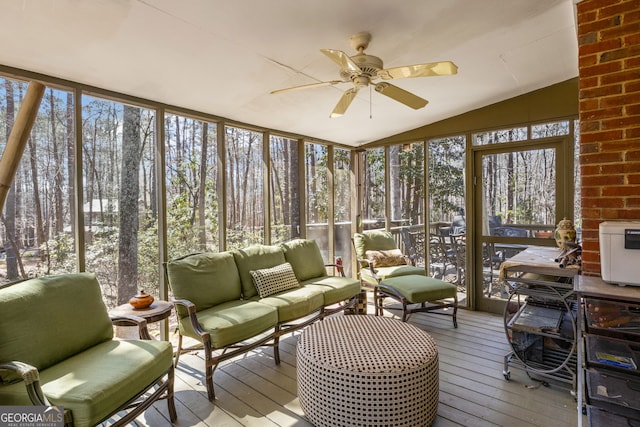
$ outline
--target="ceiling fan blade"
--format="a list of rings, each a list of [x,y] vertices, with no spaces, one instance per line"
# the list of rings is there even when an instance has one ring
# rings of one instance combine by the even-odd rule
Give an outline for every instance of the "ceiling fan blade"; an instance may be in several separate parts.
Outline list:
[[[342,51],[330,49],[321,49],[319,50],[336,63],[343,69],[358,73],[361,73],[362,71],[348,55]]]
[[[387,83],[384,82],[375,84],[375,90],[380,93],[389,97],[416,110],[422,108],[427,105],[428,101],[394,85]]]
[[[311,88],[318,87],[335,85],[335,84],[348,82],[349,81],[337,80],[329,81],[309,84],[292,87],[275,90],[269,93],[276,94],[285,92],[298,90]]]
[[[353,87],[346,90],[343,94],[339,101],[330,115],[330,118],[334,118],[342,116],[346,111],[355,97],[358,92],[359,88],[357,87]]]
[[[391,68],[378,71],[378,76],[383,79],[387,80],[392,79],[396,79],[420,77],[453,75],[457,73],[458,68],[452,61],[446,61],[442,62],[438,62],[422,64],[418,64]]]

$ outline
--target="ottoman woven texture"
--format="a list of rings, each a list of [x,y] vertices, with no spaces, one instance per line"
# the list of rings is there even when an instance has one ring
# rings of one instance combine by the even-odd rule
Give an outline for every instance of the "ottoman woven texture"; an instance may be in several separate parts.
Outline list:
[[[329,317],[306,328],[299,338],[297,346],[297,367],[298,395],[301,407],[309,421],[317,426],[426,426],[432,423],[437,413],[439,380],[437,347],[430,335],[412,325],[388,318],[363,315]]]

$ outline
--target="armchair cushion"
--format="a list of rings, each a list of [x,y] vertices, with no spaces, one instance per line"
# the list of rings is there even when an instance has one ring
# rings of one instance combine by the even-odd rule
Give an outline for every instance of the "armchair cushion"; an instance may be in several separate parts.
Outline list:
[[[301,282],[313,278],[326,276],[326,270],[321,252],[317,244],[314,240],[304,239],[296,239],[291,241],[280,244],[284,251],[284,255],[286,259],[291,265],[297,278]]]
[[[283,263],[274,267],[249,271],[252,277],[260,298],[264,298],[283,291],[299,287],[299,283],[292,269],[291,264],[287,263]]]
[[[128,400],[164,374],[172,362],[172,347],[164,341],[118,340],[110,340],[69,358],[39,373],[43,391],[51,403],[66,408],[73,408],[74,426],[93,426],[112,413],[114,408],[120,407]],[[23,383],[0,388],[0,400],[5,405],[32,405]]]
[[[30,364],[39,370],[43,370],[97,344],[113,338],[113,327],[102,299],[101,291],[95,275],[90,273],[77,273],[37,278],[12,285],[3,290],[0,296],[2,307],[0,311],[0,359],[6,361],[15,360]],[[60,333],[50,333],[55,329]]]
[[[362,233],[354,233],[354,245],[358,259],[366,259],[366,251],[371,250],[390,250],[398,248],[396,243],[391,233],[386,231],[375,230],[373,231],[366,231]]]
[[[393,249],[389,250],[368,250],[365,252],[367,260],[372,264],[373,264],[374,268],[381,267],[388,267],[393,266],[404,265],[408,264],[406,258],[399,249]]]
[[[204,310],[224,302],[241,299],[241,284],[240,279],[233,255],[227,251],[220,253],[203,253],[190,255],[170,261],[167,265],[167,272],[174,298],[188,300],[195,304],[197,311]],[[178,314],[182,317],[186,316],[186,311],[178,305]]]

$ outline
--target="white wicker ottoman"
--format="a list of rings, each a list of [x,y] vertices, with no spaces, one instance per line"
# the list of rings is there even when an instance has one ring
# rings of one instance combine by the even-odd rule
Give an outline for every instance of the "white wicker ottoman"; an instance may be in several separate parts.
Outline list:
[[[438,355],[435,342],[427,333],[411,325],[394,319],[364,315],[331,317],[315,323],[302,332],[297,345],[297,367],[298,395],[301,407],[309,421],[317,426],[426,426],[431,424],[436,416],[439,386]]]

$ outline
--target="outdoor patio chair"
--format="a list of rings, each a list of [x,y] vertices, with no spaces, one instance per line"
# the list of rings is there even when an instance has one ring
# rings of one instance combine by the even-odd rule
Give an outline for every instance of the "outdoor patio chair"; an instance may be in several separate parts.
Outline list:
[[[425,246],[424,231],[410,231],[409,228],[405,227],[401,229],[402,239],[406,252],[410,259],[412,264],[419,267],[423,267],[425,264]]]

